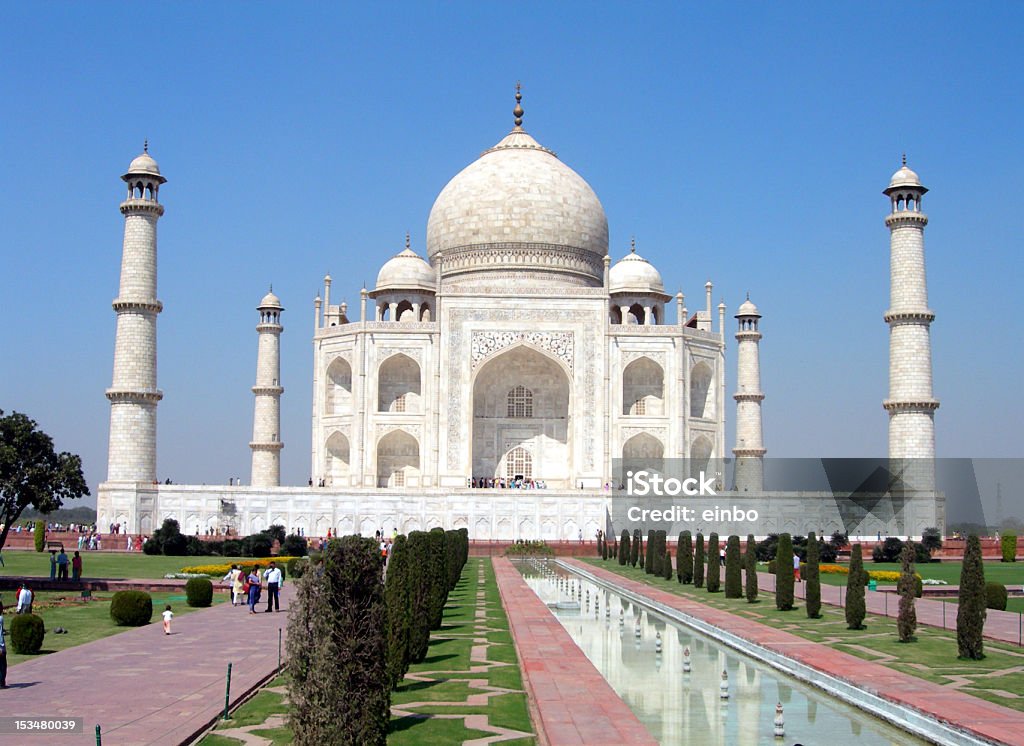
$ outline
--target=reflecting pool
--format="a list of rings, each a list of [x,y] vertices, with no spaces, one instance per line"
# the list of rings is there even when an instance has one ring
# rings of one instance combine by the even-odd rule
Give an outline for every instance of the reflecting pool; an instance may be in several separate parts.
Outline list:
[[[531,588],[535,591],[598,670],[660,743],[726,746],[763,744],[816,746],[827,742],[903,746],[928,743],[728,648],[676,622],[646,610],[550,562],[529,560],[516,563]],[[784,737],[775,737],[777,705],[781,703]]]

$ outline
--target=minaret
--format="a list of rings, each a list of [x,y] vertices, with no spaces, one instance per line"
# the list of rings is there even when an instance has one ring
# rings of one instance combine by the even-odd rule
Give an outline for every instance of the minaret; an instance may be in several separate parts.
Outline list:
[[[157,221],[165,211],[157,198],[160,185],[166,182],[153,158],[148,155],[148,141],[143,153],[132,161],[122,179],[128,186],[127,198],[119,206],[125,222],[119,292],[113,304],[117,317],[112,386],[105,393],[111,404],[107,482],[152,483],[156,481],[156,463],[157,405],[163,394],[157,387],[156,321],[163,306],[157,298]]]
[[[763,492],[763,458],[766,451],[763,444],[761,403],[764,398],[760,385],[759,342],[762,336],[758,329],[761,316],[757,308],[750,300],[748,295],[735,317],[739,325],[736,337],[738,343],[737,360],[737,393],[733,395],[737,403],[736,434],[736,447],[732,450],[735,457],[735,481],[738,492]]]
[[[256,328],[259,336],[256,383],[252,388],[255,398],[253,437],[249,445],[252,451],[251,485],[255,487],[275,487],[280,485],[280,452],[283,447],[280,436],[280,397],[284,390],[280,383],[280,335],[283,329],[279,318],[284,309],[271,289],[258,306],[260,321]]]
[[[882,404],[889,414],[889,447],[890,471],[904,474],[903,487],[912,490],[934,490],[934,413],[940,403],[933,397],[930,340],[930,325],[935,315],[928,307],[924,252],[924,229],[928,220],[922,209],[922,197],[928,191],[921,183],[917,174],[908,168],[904,155],[902,167],[894,174],[885,193],[891,200],[891,213],[884,219],[891,232],[890,245],[890,307],[884,318],[890,329],[890,370],[889,397]],[[902,463],[912,458],[914,463]]]

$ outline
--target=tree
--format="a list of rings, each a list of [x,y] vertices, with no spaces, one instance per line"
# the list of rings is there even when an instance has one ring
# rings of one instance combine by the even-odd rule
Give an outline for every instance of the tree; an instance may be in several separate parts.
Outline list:
[[[609,555],[607,543],[603,538],[603,536],[599,537],[600,551],[600,555],[602,559],[606,561]]]
[[[776,601],[777,609],[781,611],[787,611],[794,609],[794,574],[793,559],[794,555],[791,536],[787,533],[783,533],[778,538],[776,558]]]
[[[395,687],[403,678],[409,667],[409,648],[411,629],[411,610],[409,581],[410,571],[406,535],[398,535],[393,542],[388,562],[384,591],[387,610],[388,636],[387,671],[391,688]]]
[[[1017,550],[1017,534],[1003,533],[1000,540],[1001,552],[1001,562],[1015,562]]]
[[[630,558],[630,540],[628,530],[623,529],[620,539],[618,557],[619,566],[625,566]]]
[[[930,527],[925,529],[922,534],[922,539],[920,543],[928,552],[930,556],[942,548],[942,542],[941,533],[937,527]]]
[[[655,530],[648,530],[647,544],[645,556],[645,572],[649,575],[655,573],[655,569],[657,562],[657,544]]]
[[[862,548],[859,543],[852,546],[851,561],[847,581],[845,617],[849,629],[854,630],[864,629],[863,622],[866,614],[865,595],[866,576],[863,567]]]
[[[720,591],[721,568],[719,542],[718,533],[712,532],[709,538],[709,543],[707,557],[706,588],[709,593],[716,593]]]
[[[705,569],[705,561],[704,538],[702,534],[698,532],[696,536],[696,544],[694,562],[694,586],[698,588],[703,587],[704,583]]]
[[[407,545],[409,560],[409,588],[410,622],[409,655],[411,662],[422,662],[426,655],[429,643],[429,634],[431,626],[431,571],[429,566],[430,542],[427,532],[413,531],[408,534]]]
[[[915,553],[909,541],[904,546],[901,556],[901,574],[897,586],[897,590],[900,597],[897,624],[900,642],[906,643],[915,640],[914,634],[917,624],[915,605],[916,588],[914,572],[914,557]]]
[[[833,532],[829,540],[829,543],[837,552],[849,545],[848,534],[837,530],[838,531]]]
[[[76,499],[90,494],[82,472],[81,457],[65,452],[55,453],[52,438],[38,428],[37,423],[23,414],[16,412],[6,415],[0,409],[0,527],[0,551],[4,545],[11,529],[26,509],[30,507],[44,514],[60,508],[65,500]]]
[[[377,542],[357,536],[347,536],[329,543],[323,555],[322,570],[306,573],[297,583],[296,600],[290,616],[287,640],[289,673],[290,724],[296,745],[353,744],[385,746],[389,722],[390,688],[387,666],[387,613],[381,576],[381,558]]]
[[[46,541],[46,521],[42,519],[37,519],[34,524],[33,533],[34,548],[36,552],[44,552]]]
[[[958,657],[962,659],[980,660],[984,658],[983,641],[983,629],[987,611],[984,571],[979,538],[972,534],[968,538],[963,558],[960,581],[957,620],[957,633]]]
[[[677,559],[678,579],[681,584],[693,584],[693,551],[691,535],[689,531],[685,531],[680,534],[677,552]]]
[[[725,588],[725,598],[741,598],[743,594],[740,545],[738,535],[732,535],[728,537],[726,549]]]
[[[633,533],[633,539],[630,548],[630,563],[634,568],[637,566],[639,557],[640,549],[641,535],[639,529],[635,529]]]
[[[745,593],[748,603],[752,603],[756,602],[758,594],[757,560],[756,549],[756,542],[753,534],[749,534],[747,538],[745,557]]]
[[[803,578],[805,582],[805,601],[807,618],[816,619],[821,617],[821,589],[819,564],[820,550],[823,543],[818,540],[813,531],[808,536],[806,565]]]
[[[273,524],[262,532],[269,536],[272,542],[275,540],[278,542],[279,546],[284,544],[286,537],[286,528],[279,524]]]
[[[876,544],[872,552],[872,558],[873,562],[878,563],[884,562],[889,563],[895,562],[899,560],[903,547],[903,541],[896,537],[887,537],[880,545]]]
[[[430,609],[430,630],[439,629],[442,623],[444,607],[447,601],[449,576],[445,533],[443,529],[436,527],[427,532],[430,541],[429,548],[428,567],[430,571],[431,602]]]

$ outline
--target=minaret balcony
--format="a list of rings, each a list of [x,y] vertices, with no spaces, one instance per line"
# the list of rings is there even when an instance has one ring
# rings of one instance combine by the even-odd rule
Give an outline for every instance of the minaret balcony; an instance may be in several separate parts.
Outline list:
[[[732,452],[736,458],[751,458],[749,457],[759,458],[764,456],[766,452],[766,448],[741,448],[737,447],[732,449]]]
[[[158,300],[135,300],[116,298],[112,303],[112,307],[116,312],[123,311],[136,311],[147,312],[155,314],[162,312],[163,308],[162,303]]]
[[[280,334],[283,330],[283,325],[276,323],[261,323],[256,326],[257,333],[271,333]]]
[[[924,228],[928,222],[927,215],[921,212],[907,211],[900,211],[886,216],[885,221],[886,225],[891,228],[908,226]]]
[[[123,215],[134,214],[153,214],[160,218],[164,213],[164,206],[158,202],[151,200],[134,198],[125,201],[120,204],[120,210]]]
[[[883,317],[885,322],[891,324],[910,324],[929,323],[935,320],[935,313],[928,309],[920,309],[922,310],[902,311],[887,311]]]
[[[751,402],[759,402],[764,400],[766,394],[759,392],[745,392],[741,393],[737,393],[733,395],[734,400],[738,402],[742,402],[746,401]]]
[[[163,397],[163,392],[158,389],[121,389],[111,388],[106,390],[105,394],[109,401],[114,402],[141,403],[158,403]]]
[[[934,399],[921,400],[885,400],[882,407],[891,414],[904,413],[931,413],[940,407],[940,402]]]
[[[284,390],[284,386],[264,386],[256,385],[251,388],[251,391],[256,395],[275,395],[280,396]]]
[[[283,442],[276,441],[278,442],[250,442],[249,445],[250,449],[254,451],[260,451],[273,452],[282,450],[284,446]]]
[[[741,331],[736,333],[735,337],[739,342],[748,341],[752,341],[756,342],[762,339],[762,334],[758,331],[751,330],[749,331]]]

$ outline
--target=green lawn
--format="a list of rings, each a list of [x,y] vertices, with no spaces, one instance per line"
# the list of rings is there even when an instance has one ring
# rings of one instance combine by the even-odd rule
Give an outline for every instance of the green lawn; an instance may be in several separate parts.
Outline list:
[[[491,733],[465,728],[463,720],[432,718],[428,715],[485,714],[491,724],[527,732],[533,731],[528,711],[515,651],[490,561],[485,559],[470,559],[456,588],[449,596],[441,628],[433,632],[427,656],[423,662],[410,667],[410,676],[424,676],[421,680],[408,678],[392,692],[392,706],[403,706],[416,715],[392,717],[388,739],[389,746],[445,746],[488,737]],[[218,724],[215,730],[200,742],[200,746],[238,746],[239,740],[223,735],[226,729],[263,722],[272,714],[287,715],[287,704],[281,695],[264,691],[238,709],[229,722]],[[468,679],[486,679],[489,686],[518,690],[488,698],[486,705],[472,706],[457,703],[482,690],[469,688]],[[489,644],[486,660],[513,664],[471,673],[471,653],[475,638],[485,637]],[[252,731],[272,740],[274,744],[290,744],[293,740],[287,727]],[[483,588],[483,604],[487,611],[486,632],[475,631],[478,591]],[[510,746],[530,746],[536,742],[532,737],[501,742]],[[483,584],[477,581],[481,565],[484,571]],[[282,677],[271,684],[279,685],[286,680]]]
[[[750,604],[744,599],[726,599],[723,592],[711,594],[705,589],[657,578],[631,566],[623,568],[614,560],[585,559],[591,564],[624,576],[790,633],[941,685],[955,685],[963,676],[971,680],[958,690],[997,704],[1024,711],[1024,648],[985,640],[985,658],[980,661],[958,661],[955,631],[918,626],[916,643],[899,643],[895,619],[868,614],[865,621],[867,629],[855,631],[846,629],[844,609],[823,605],[821,619],[808,619],[802,604],[790,611],[783,612],[776,609],[774,595],[761,592],[758,603]]]
[[[999,582],[1008,585],[1024,585],[1024,563],[1004,563],[996,561],[984,563],[985,577],[987,581]],[[944,580],[951,585],[959,585],[961,569],[961,562],[915,564],[915,570],[924,579]],[[902,566],[898,563],[881,563],[865,562],[865,570],[878,570],[900,572]],[[835,585],[846,585],[846,575],[832,574],[821,574],[821,582]],[[847,567],[849,563],[836,563]]]
[[[141,578],[163,578],[165,574],[179,571],[184,567],[192,565],[227,563],[246,563],[246,558],[214,557],[171,557],[160,555],[146,555],[142,553],[114,553],[81,551],[84,578],[124,579]],[[49,578],[49,554],[22,550],[3,551],[4,567],[0,568],[0,575],[18,576],[22,575]],[[68,547],[67,552],[69,558],[73,556],[74,547]]]
[[[112,593],[95,593],[90,601],[83,601],[78,594],[63,592],[37,592],[32,610],[44,620],[46,633],[40,655],[52,653],[122,632],[130,628],[117,626],[111,618],[109,612]],[[153,615],[150,623],[159,623],[165,604],[171,604],[176,617],[199,610],[188,606],[182,589],[181,593],[153,594]],[[15,654],[8,638],[8,664],[15,665],[38,656]],[[13,609],[13,602],[10,608],[6,606],[5,624],[9,636]],[[214,594],[213,604],[223,602],[227,598],[225,594]],[[67,634],[55,634],[54,630],[61,626],[68,630]],[[13,600],[13,592],[3,594],[6,600]]]

